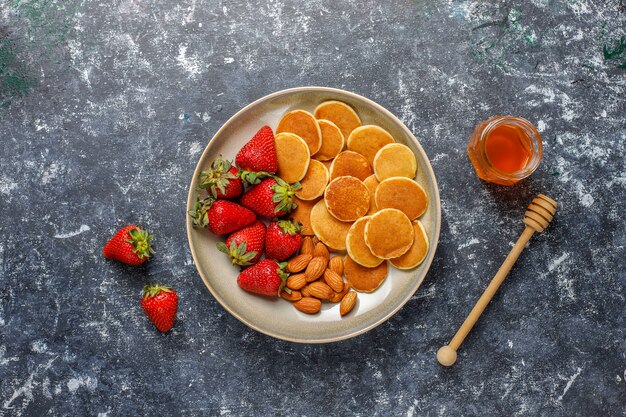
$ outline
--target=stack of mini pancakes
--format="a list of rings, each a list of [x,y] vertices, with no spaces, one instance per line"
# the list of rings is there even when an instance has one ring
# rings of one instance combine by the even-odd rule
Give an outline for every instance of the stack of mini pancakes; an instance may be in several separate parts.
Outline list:
[[[302,222],[304,235],[314,235],[334,251],[348,251],[344,261],[346,278],[356,291],[372,292],[381,285],[388,273],[388,260],[395,267],[401,269],[414,269],[424,260],[429,248],[428,237],[419,219],[427,209],[428,197],[423,187],[416,182],[417,164],[415,156],[407,146],[396,142],[389,132],[377,125],[363,125],[359,116],[348,104],[338,101],[327,101],[320,104],[312,114],[303,110],[294,110],[284,115],[276,130],[276,148],[279,165],[278,175],[289,183],[301,182],[302,187],[296,194],[297,209],[292,213],[293,219]]]

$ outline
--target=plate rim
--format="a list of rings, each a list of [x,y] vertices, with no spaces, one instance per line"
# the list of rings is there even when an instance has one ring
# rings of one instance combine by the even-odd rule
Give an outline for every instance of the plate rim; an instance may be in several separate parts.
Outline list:
[[[242,108],[230,117],[217,131],[211,138],[199,158],[188,188],[188,195],[185,216],[187,238],[189,247],[195,268],[208,290],[223,308],[234,317],[253,330],[280,340],[304,344],[317,344],[337,342],[355,337],[367,332],[387,321],[399,311],[410,300],[421,285],[429,271],[439,243],[441,224],[441,205],[439,187],[431,162],[420,143],[411,131],[398,117],[381,105],[359,94],[336,88],[319,86],[304,86],[280,90],[260,97]],[[255,325],[231,309],[226,302],[218,296],[205,275],[198,266],[195,247],[191,237],[192,233],[192,223],[187,213],[193,206],[196,194],[194,183],[201,170],[201,163],[209,152],[216,138],[241,114],[261,103],[283,95],[308,92],[332,93],[347,96],[358,101],[362,101],[379,111],[398,124],[401,128],[414,143],[425,158],[428,164],[425,168],[432,179],[435,197],[435,228],[434,241],[429,244],[434,248],[423,262],[425,266],[423,275],[394,308],[389,311],[377,320],[363,327],[340,336],[309,339],[277,333]]]

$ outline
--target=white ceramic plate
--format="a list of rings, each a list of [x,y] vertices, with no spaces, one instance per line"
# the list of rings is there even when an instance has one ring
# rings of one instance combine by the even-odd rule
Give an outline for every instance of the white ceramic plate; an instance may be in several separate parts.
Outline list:
[[[256,132],[259,128],[266,124],[275,129],[282,115],[293,109],[303,109],[312,112],[317,105],[326,100],[338,100],[348,103],[356,110],[364,124],[375,124],[384,128],[392,134],[396,141],[410,147],[416,155],[418,166],[417,181],[426,189],[430,200],[428,209],[420,219],[428,233],[430,249],[423,263],[413,270],[402,271],[389,266],[389,275],[383,284],[373,293],[359,293],[359,301],[353,311],[344,318],[339,317],[339,304],[323,303],[322,311],[314,316],[299,312],[287,301],[247,293],[237,285],[238,268],[233,267],[225,255],[216,249],[216,243],[222,238],[202,229],[194,229],[187,218],[187,233],[193,259],[200,275],[209,290],[228,312],[253,329],[277,338],[302,343],[322,343],[346,339],[363,333],[382,323],[394,314],[411,298],[422,282],[431,264],[437,246],[440,231],[441,215],[439,192],[432,168],[426,155],[418,141],[403,123],[383,107],[364,97],[338,89],[319,87],[302,87],[280,91],[261,98],[245,107],[227,121],[214,136],[202,154],[191,181],[186,210],[191,209],[198,193],[196,189],[198,174],[209,167],[213,159],[220,153],[227,159],[233,159],[239,150]]]

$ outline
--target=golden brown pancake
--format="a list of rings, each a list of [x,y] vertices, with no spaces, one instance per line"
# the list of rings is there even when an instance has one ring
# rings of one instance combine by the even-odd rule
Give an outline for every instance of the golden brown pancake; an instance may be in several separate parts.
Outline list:
[[[316,119],[311,113],[303,110],[293,110],[283,116],[276,129],[276,133],[287,132],[293,133],[299,136],[305,141],[309,148],[311,155],[315,154],[320,148],[322,143],[321,131]]]
[[[309,163],[308,169],[306,174],[300,182],[302,187],[296,194],[297,197],[303,200],[313,200],[322,195],[329,181],[329,172],[322,162],[312,159]]]
[[[368,176],[363,182],[367,187],[370,194],[370,206],[367,215],[374,214],[378,210],[376,205],[375,196],[376,190],[379,184],[380,184],[375,175]]]
[[[329,183],[324,193],[324,199],[328,210],[332,216],[341,221],[348,222],[354,221],[366,214],[369,208],[370,202],[370,197],[368,189],[363,182],[354,177],[349,176],[337,177]]]
[[[329,213],[323,199],[315,204],[310,213],[310,224],[316,236],[325,244],[331,248],[337,250],[345,250],[346,246],[345,245],[346,237],[351,225],[351,223],[339,221]]]
[[[402,144],[396,143],[386,145],[378,151],[374,158],[373,166],[375,175],[380,182],[391,177],[405,177],[413,179],[415,177],[417,169],[417,164],[415,156],[411,149]]]
[[[369,163],[365,157],[353,151],[344,151],[335,157],[331,166],[330,173],[331,181],[336,178],[342,176],[352,176],[357,178],[362,181],[372,174],[372,169]]]
[[[322,145],[315,155],[315,159],[322,161],[332,160],[335,157],[344,149],[345,141],[342,132],[335,124],[327,120],[320,119],[318,122],[322,136]]]
[[[414,242],[408,251],[400,257],[389,260],[397,269],[411,269],[420,265],[427,255],[429,248],[429,242],[428,237],[419,219],[412,222],[414,229]]]
[[[302,234],[310,236],[314,235],[313,229],[312,229],[310,221],[310,214],[313,207],[318,201],[324,202],[322,198],[310,201],[301,200],[296,197],[293,199],[297,206],[297,208],[291,212],[290,216],[296,221],[302,222]]]
[[[413,227],[408,217],[402,212],[397,209],[381,209],[370,218],[365,227],[365,242],[373,254],[378,257],[384,259],[396,258],[407,252],[413,243],[414,235]]]
[[[379,266],[372,268],[367,268],[360,265],[348,256],[346,256],[344,260],[344,273],[348,282],[354,290],[361,292],[372,292],[378,288],[383,283],[387,276],[388,270],[388,265],[386,261],[383,261]]]
[[[348,255],[356,262],[362,266],[372,268],[381,264],[384,260],[373,255],[365,242],[364,235],[365,227],[370,218],[369,216],[365,216],[354,222],[351,227],[346,238],[346,247]]]
[[[404,177],[392,177],[381,182],[376,189],[375,198],[376,205],[378,209],[391,208],[397,209],[405,213],[411,221],[421,216],[426,210],[428,206],[428,197],[423,187],[411,179]]]
[[[356,152],[366,157],[371,166],[372,165],[376,154],[382,147],[395,142],[394,138],[384,129],[375,125],[364,125],[353,130],[347,140],[347,149]]]
[[[303,139],[292,133],[284,132],[275,135],[276,154],[278,162],[278,176],[288,183],[294,183],[300,181],[305,175],[307,171],[310,159],[309,148]]]
[[[332,122],[339,127],[345,139],[347,139],[351,132],[357,127],[361,125],[361,120],[355,111],[348,105],[339,101],[327,101],[322,103],[314,110],[314,114],[317,119],[324,119]]]

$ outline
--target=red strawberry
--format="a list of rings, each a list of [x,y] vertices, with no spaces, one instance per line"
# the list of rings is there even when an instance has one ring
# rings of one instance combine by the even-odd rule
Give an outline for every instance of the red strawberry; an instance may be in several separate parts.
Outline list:
[[[266,257],[280,261],[286,260],[300,248],[302,241],[302,235],[300,234],[301,226],[300,222],[294,222],[290,220],[279,220],[270,223],[267,229],[266,240]]]
[[[117,260],[129,265],[141,265],[149,259],[150,255],[156,253],[151,247],[150,241],[155,237],[143,229],[134,225],[129,225],[119,230],[105,245],[103,249],[103,254],[105,258]]]
[[[220,154],[212,163],[211,169],[201,172],[199,176],[199,181],[198,188],[205,189],[215,198],[233,199],[239,197],[243,191],[243,183],[241,179],[238,175],[239,171],[235,166],[233,166],[231,161],[224,161]]]
[[[233,265],[237,265],[246,266],[255,263],[261,256],[265,245],[266,227],[261,221],[258,220],[251,225],[237,231],[233,233],[227,238],[225,243],[221,242],[217,243],[217,248],[229,256]]]
[[[288,290],[285,286],[286,281],[289,274],[284,271],[286,263],[280,264],[273,260],[269,259],[265,259],[246,269],[240,273],[237,282],[240,287],[247,291],[259,294],[271,296],[278,296],[281,289]]]
[[[144,286],[141,304],[143,309],[148,317],[156,326],[162,332],[167,332],[172,328],[176,314],[178,305],[178,297],[176,293],[172,288],[154,284]]]
[[[271,128],[266,125],[261,128],[253,137],[250,141],[243,146],[237,155],[235,161],[238,167],[242,170],[247,171],[273,173],[277,172],[278,168],[278,163],[275,146],[274,135]]]
[[[188,212],[192,220],[193,227],[202,227],[207,228],[213,233],[220,235],[231,233],[255,222],[256,216],[252,211],[228,200],[215,200],[209,196],[201,200],[198,197],[193,209]]]
[[[241,205],[251,210],[260,215],[268,217],[278,217],[290,212],[297,206],[293,203],[295,192],[302,187],[299,183],[290,185],[283,180],[277,177],[272,177],[264,180],[259,184],[252,188],[242,196],[240,201]]]

